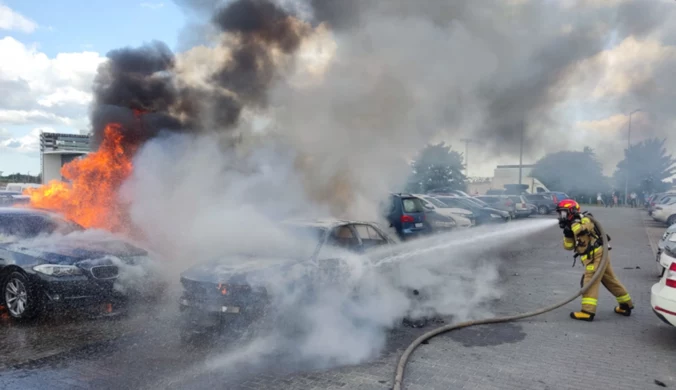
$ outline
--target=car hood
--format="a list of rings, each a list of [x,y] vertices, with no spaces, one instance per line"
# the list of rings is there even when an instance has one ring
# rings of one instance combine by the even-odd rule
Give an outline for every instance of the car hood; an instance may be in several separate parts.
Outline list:
[[[47,263],[58,264],[73,264],[85,260],[102,258],[108,256],[112,256],[120,258],[125,258],[148,255],[148,252],[129,243],[122,240],[112,239],[97,240],[70,238],[66,236],[54,242],[44,241],[40,241],[30,242],[24,241],[0,245],[10,251],[24,255],[40,259]]]
[[[196,282],[213,283],[225,283],[242,285],[247,284],[257,284],[256,281],[269,279],[271,276],[278,275],[291,269],[300,263],[298,259],[282,258],[262,257],[250,255],[234,255],[223,259],[219,259],[199,264],[192,267],[186,270],[181,273],[181,278]]]

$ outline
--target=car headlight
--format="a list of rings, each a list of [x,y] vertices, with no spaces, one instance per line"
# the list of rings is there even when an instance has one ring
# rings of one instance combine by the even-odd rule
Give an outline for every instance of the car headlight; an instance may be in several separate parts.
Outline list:
[[[59,265],[47,264],[37,265],[38,266],[33,267],[33,270],[46,275],[59,277],[62,276],[73,276],[82,274],[82,270],[76,266],[68,265]]]
[[[491,217],[496,218],[501,218],[501,216],[497,214],[490,214]]]

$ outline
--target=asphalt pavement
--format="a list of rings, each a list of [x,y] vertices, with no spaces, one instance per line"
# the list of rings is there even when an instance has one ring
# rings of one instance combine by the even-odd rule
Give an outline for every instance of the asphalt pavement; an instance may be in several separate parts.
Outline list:
[[[614,298],[602,288],[596,320],[591,323],[573,321],[567,313],[579,309],[579,300],[553,312],[521,322],[469,328],[436,337],[415,352],[409,364],[404,382],[407,389],[566,389],[593,388],[626,389],[676,388],[676,329],[663,324],[650,309],[650,286],[659,279],[653,248],[666,227],[651,221],[642,210],[617,208],[591,208],[612,238],[611,262],[617,275],[628,289],[637,307],[630,318],[613,314]],[[404,347],[418,335],[439,324],[430,324],[420,329],[401,327],[389,332],[385,348],[379,356],[361,364],[317,370],[308,368],[285,355],[269,355],[250,362],[244,357],[235,362],[223,358],[224,350],[238,350],[238,343],[212,343],[190,347],[181,344],[177,330],[175,296],[169,296],[164,304],[157,307],[139,307],[127,316],[119,318],[51,318],[36,324],[14,324],[6,319],[0,319],[0,389],[291,389],[390,389],[397,359]],[[572,256],[561,248],[561,230],[553,228],[488,254],[499,267],[500,279],[496,286],[503,292],[491,310],[496,315],[534,310],[562,299],[578,288],[583,270],[579,263],[574,269]],[[205,361],[222,365],[204,371]]]

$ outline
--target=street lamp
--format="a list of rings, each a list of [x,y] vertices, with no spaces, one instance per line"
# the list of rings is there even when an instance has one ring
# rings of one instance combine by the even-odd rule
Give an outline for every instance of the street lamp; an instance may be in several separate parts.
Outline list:
[[[628,157],[629,147],[630,149],[631,143],[631,123],[632,115],[635,113],[642,111],[641,109],[636,109],[629,113],[628,134],[628,141],[627,156],[624,158]],[[629,165],[628,167],[629,162],[630,161],[626,160],[625,175],[625,207],[628,203],[628,189],[629,169]]]

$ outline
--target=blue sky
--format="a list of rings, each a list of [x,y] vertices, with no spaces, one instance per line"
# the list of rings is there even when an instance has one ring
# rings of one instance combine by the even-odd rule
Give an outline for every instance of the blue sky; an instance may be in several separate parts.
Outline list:
[[[165,41],[171,48],[176,48],[178,35],[185,23],[184,14],[171,0],[120,0],[114,1],[92,0],[0,0],[0,47],[6,55],[0,66],[0,80],[27,80],[31,87],[22,101],[8,106],[5,100],[12,100],[11,96],[0,100],[0,170],[5,174],[18,172],[35,174],[39,172],[39,154],[36,149],[39,131],[77,132],[86,126],[87,103],[74,98],[61,102],[54,92],[52,104],[44,102],[37,107],[28,107],[24,102],[43,98],[60,88],[67,96],[78,96],[87,93],[98,62],[110,50],[126,46],[136,46],[155,39]],[[17,94],[12,84],[6,85],[0,84],[0,92]],[[77,74],[54,78],[54,73],[67,73],[70,68],[77,68]],[[75,78],[78,85],[76,92],[66,84]],[[55,120],[44,118],[44,113],[55,113],[60,117]],[[76,53],[72,58],[56,59],[64,53]],[[14,48],[11,52],[7,50],[8,45]]]

